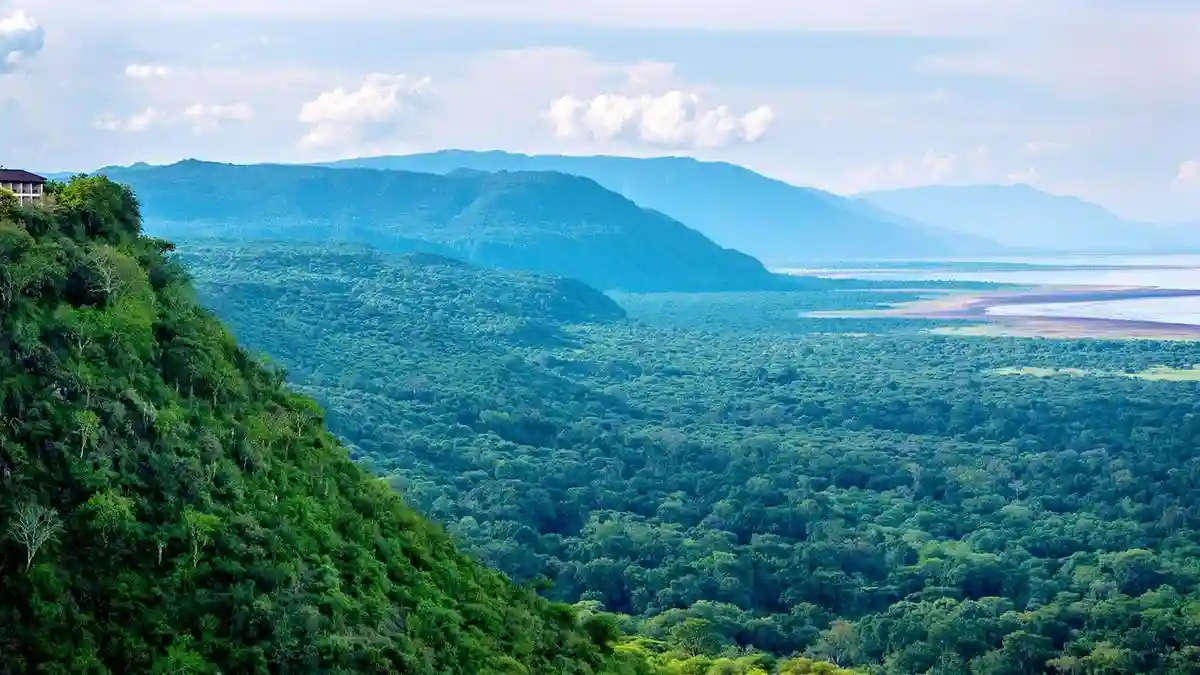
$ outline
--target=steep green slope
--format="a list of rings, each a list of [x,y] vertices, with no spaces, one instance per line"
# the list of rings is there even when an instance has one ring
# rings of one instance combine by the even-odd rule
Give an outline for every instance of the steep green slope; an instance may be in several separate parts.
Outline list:
[[[197,304],[182,269],[169,258],[170,244],[143,236],[133,193],[102,178],[85,178],[56,190],[50,209],[23,210],[0,200],[0,595],[0,671],[7,673],[459,673],[650,673],[641,657],[613,649],[616,632],[601,616],[582,622],[565,606],[550,604],[461,554],[442,532],[406,507],[391,489],[353,464],[325,427],[316,404],[283,388],[281,375],[262,366],[241,349],[216,318]],[[614,308],[592,298],[590,304],[552,310],[614,316]]]
[[[512,153],[448,150],[425,154],[352,159],[330,163],[325,166],[449,173],[462,168],[486,171],[551,171],[586,176],[642,205],[663,212],[699,230],[719,244],[743,251],[771,264],[787,264],[813,257],[915,257],[971,255],[998,251],[993,241],[913,221],[822,190],[795,186],[725,162],[703,162],[687,157],[634,158],[609,156],[532,156]]]
[[[490,174],[467,171],[449,175],[271,165],[240,166],[188,161],[168,166],[105,170],[112,179],[132,185],[143,200],[147,222],[152,231],[179,240],[201,236],[238,238],[367,243],[386,251],[423,251],[456,257],[485,266],[529,270],[576,278],[602,290],[648,291],[653,290],[699,291],[776,289],[794,282],[768,273],[758,261],[744,254],[719,247],[699,233],[666,216],[645,209],[585,178],[545,172]]]

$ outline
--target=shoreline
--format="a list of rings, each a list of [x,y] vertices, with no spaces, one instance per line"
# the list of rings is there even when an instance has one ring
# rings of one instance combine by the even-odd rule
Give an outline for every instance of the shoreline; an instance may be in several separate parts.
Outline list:
[[[1122,300],[1188,297],[1200,297],[1200,289],[1170,289],[1147,287],[1102,286],[1037,286],[1022,291],[948,292],[941,297],[924,298],[885,309],[851,311],[815,312],[807,316],[827,318],[855,318],[886,317],[975,322],[968,326],[949,326],[933,330],[940,334],[1031,337],[1200,340],[1200,325],[1165,322],[1103,318],[996,315],[988,312],[993,307],[1057,303],[1114,301]]]

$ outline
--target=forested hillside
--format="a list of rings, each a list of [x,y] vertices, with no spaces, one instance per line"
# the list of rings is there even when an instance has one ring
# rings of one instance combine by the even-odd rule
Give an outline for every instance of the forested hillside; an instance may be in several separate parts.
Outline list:
[[[388,252],[427,252],[458,258],[489,267],[537,271],[579,279],[601,290],[652,291],[715,291],[776,289],[796,286],[795,280],[770,274],[755,258],[720,247],[695,230],[660,213],[645,209],[588,179],[550,172],[519,172],[498,174],[459,172],[448,176],[394,171],[342,170],[300,166],[264,165],[240,166],[187,160],[170,166],[149,166],[105,170],[112,179],[130,184],[143,201],[149,232],[178,241],[206,237],[364,243]]]
[[[864,202],[812,188],[793,185],[727,162],[706,162],[683,156],[643,158],[615,156],[528,155],[497,151],[444,150],[432,153],[348,159],[330,163],[325,166],[447,173],[462,169],[489,171],[553,171],[588,177],[644,206],[661,211],[692,226],[720,244],[748,253],[772,265],[784,265],[811,258],[885,258],[996,254],[1001,248],[990,240],[931,225],[872,206]]]
[[[711,671],[747,675],[843,672],[826,663],[746,653],[712,658],[653,639],[622,639],[616,620],[603,612],[551,603],[460,552],[441,528],[413,512],[387,484],[357,466],[325,428],[321,408],[283,385],[283,376],[242,349],[217,318],[198,304],[189,281],[167,242],[145,237],[133,192],[102,178],[75,178],[68,185],[49,184],[46,207],[21,208],[13,194],[0,191],[0,673],[342,673],[678,675]],[[576,282],[505,276],[511,294],[484,299],[489,310],[529,318],[493,328],[523,345],[543,319],[622,322],[623,311],[604,296]],[[419,257],[408,262],[442,293],[469,296],[478,291],[479,272],[446,260]],[[353,308],[360,335],[381,328],[400,344],[421,317],[411,316],[405,325],[377,326],[391,299]],[[299,299],[287,280],[280,280],[278,301]],[[335,308],[324,304],[309,315],[326,316]],[[451,336],[430,333],[424,337],[439,343]],[[475,350],[446,357],[475,359]],[[264,294],[260,282],[242,288]]]
[[[622,319],[591,295],[564,304],[597,308],[583,314],[517,301],[552,283],[365,253],[208,246],[184,251],[202,296],[250,347],[278,356],[297,384],[327,406],[332,430],[352,443],[352,455],[391,480],[421,510],[445,524],[456,539],[518,580],[549,579],[549,597],[626,614],[622,624],[685,653],[797,652],[885,674],[1200,673],[1200,455],[1200,383],[1130,377],[1152,366],[1190,367],[1200,356],[1191,343],[965,339],[922,335],[919,324],[891,323],[885,335],[799,315],[828,302],[864,306],[890,298],[877,292],[617,296],[629,317]],[[1041,377],[1021,375],[1021,368],[1078,368],[1082,374]]]

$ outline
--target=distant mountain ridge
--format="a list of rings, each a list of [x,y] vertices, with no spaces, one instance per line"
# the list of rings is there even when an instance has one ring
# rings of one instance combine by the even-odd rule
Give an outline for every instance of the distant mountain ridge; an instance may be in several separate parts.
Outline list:
[[[995,240],[1001,244],[1046,252],[1117,253],[1123,252],[1168,253],[1200,246],[1200,231],[1191,232],[1185,227],[1125,220],[1097,204],[1072,196],[1051,194],[1026,184],[986,185],[937,185],[863,193],[855,196],[883,209],[941,227]]]
[[[424,154],[362,158],[323,163],[324,167],[400,170],[447,174],[463,169],[479,171],[552,171],[587,177],[645,207],[656,209],[694,228],[721,245],[745,252],[775,266],[813,258],[929,257],[996,253],[1001,247],[985,239],[915,221],[909,217],[892,214],[873,205],[812,188],[794,186],[730,163],[701,161],[687,157],[638,158],[606,156],[527,155],[497,151],[446,150]]]
[[[750,255],[723,248],[673,218],[644,208],[584,177],[548,172],[479,173],[459,172],[448,175],[394,171],[336,169],[296,165],[231,165],[189,160],[166,166],[139,165],[103,169],[97,172],[135,188],[150,231],[180,240],[206,238],[364,243],[389,252],[422,252],[452,257],[489,267],[525,270],[575,278],[601,290],[694,292],[762,290],[792,287],[799,282],[769,272]]]

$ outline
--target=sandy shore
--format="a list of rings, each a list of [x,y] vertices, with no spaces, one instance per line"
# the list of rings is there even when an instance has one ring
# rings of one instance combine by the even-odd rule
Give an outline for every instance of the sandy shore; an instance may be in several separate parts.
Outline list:
[[[1200,340],[1200,325],[1099,318],[997,316],[987,312],[991,307],[1030,304],[1107,301],[1151,298],[1200,297],[1200,290],[1169,289],[1109,286],[1045,286],[1023,291],[1009,291],[954,293],[923,299],[884,309],[836,312],[816,312],[808,316],[833,317],[901,317],[965,321],[971,325],[943,327],[935,332],[965,335],[999,335],[1070,338],[1120,338]]]

